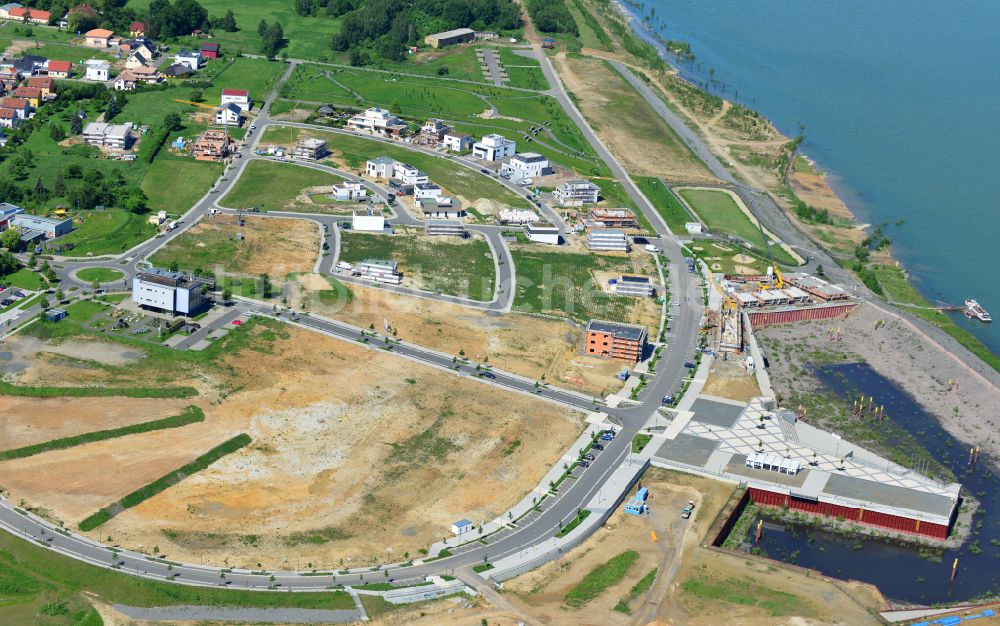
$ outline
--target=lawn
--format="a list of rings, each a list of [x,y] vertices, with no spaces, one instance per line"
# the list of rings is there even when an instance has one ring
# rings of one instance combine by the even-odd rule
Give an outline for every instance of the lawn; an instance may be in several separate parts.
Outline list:
[[[137,215],[121,209],[110,209],[98,211],[84,211],[74,215],[74,231],[58,239],[53,243],[56,247],[73,245],[69,248],[60,253],[67,256],[75,256],[119,254],[154,236],[157,231],[155,227],[148,223],[145,216]]]
[[[342,236],[340,260],[355,264],[368,258],[391,259],[396,261],[404,277],[416,275],[420,276],[426,289],[441,293],[484,301],[492,300],[495,280],[495,266],[489,246],[483,238],[473,237],[461,242],[443,238],[403,235],[380,235],[348,232]]]
[[[640,190],[652,204],[674,234],[686,234],[684,223],[693,221],[693,219],[679,200],[674,195],[657,177],[645,176],[633,177]]]
[[[89,59],[100,59],[112,61],[114,57],[108,52],[87,47],[54,43],[49,43],[25,52],[41,56],[53,60],[57,60],[70,61],[75,64],[80,64]]]
[[[104,283],[118,281],[124,277],[124,273],[117,270],[105,268],[88,268],[79,271],[76,275],[81,281]]]
[[[275,211],[295,209],[295,198],[308,187],[329,186],[342,179],[328,173],[302,166],[272,161],[254,160],[249,163],[235,186],[219,203],[223,206],[234,208],[247,208],[255,206],[265,211]]]
[[[408,163],[426,172],[432,181],[438,184],[448,193],[462,196],[470,203],[485,198],[514,207],[525,207],[530,206],[526,200],[502,186],[492,178],[451,162],[446,158],[426,154],[367,138],[338,134],[309,131],[314,135],[321,136],[328,140],[330,149],[337,153],[337,158],[358,171],[363,171],[365,163],[368,159],[383,155]],[[300,137],[300,129],[269,127],[262,139],[262,143],[275,142],[291,145]]]
[[[741,209],[727,192],[715,190],[681,189],[677,191],[709,229],[721,234],[731,234],[745,241],[755,250],[766,255],[767,250],[760,231]],[[799,264],[779,245],[771,244],[771,252],[777,262],[791,267]]]
[[[287,67],[286,63],[241,57],[223,67],[212,78],[213,87],[211,91],[205,91],[204,96],[209,104],[218,104],[223,89],[248,89],[254,102],[255,109],[261,104]]]
[[[54,28],[44,28],[36,26],[29,26],[10,22],[4,27],[0,29],[0,46],[4,50],[11,45],[13,40],[33,40],[43,45],[50,42],[55,42],[64,43],[69,41],[73,38],[74,34],[64,31],[60,31]],[[26,33],[30,30],[31,34],[29,37]]]
[[[249,53],[259,53],[261,40],[257,33],[257,26],[261,19],[271,23],[278,22],[282,27],[287,46],[284,50],[290,58],[321,60],[332,58],[335,53],[330,48],[331,37],[340,30],[340,19],[324,17],[302,17],[295,10],[295,4],[284,0],[257,0],[248,3],[234,4],[229,0],[200,0],[199,4],[207,9],[212,19],[221,18],[229,8],[234,11],[238,30],[232,33],[217,29],[212,30],[214,42],[220,43],[223,55],[229,55],[241,51]],[[128,7],[145,12],[150,0],[132,0]],[[189,47],[201,41],[187,36],[179,39],[180,45]]]
[[[26,289],[34,291],[41,289],[41,278],[39,274],[27,268],[21,268],[15,272],[4,277],[0,278],[0,282],[6,286],[22,289]]]
[[[170,153],[164,148],[147,171],[140,186],[149,198],[148,206],[151,211],[166,211],[171,215],[181,215],[197,203],[212,187],[224,168],[223,164],[203,161],[196,161],[191,158],[178,156]],[[191,137],[191,133],[181,133],[186,137]]]
[[[572,608],[581,608],[599,595],[608,588],[620,583],[630,568],[639,559],[639,554],[633,550],[627,550],[595,568],[582,579],[579,584],[569,591],[563,601]]]
[[[593,272],[598,271],[631,274],[640,274],[631,258],[603,255],[537,251],[530,248],[515,246],[510,249],[516,270],[516,291],[513,306],[516,311],[562,315],[582,323],[592,319],[603,319],[627,323],[637,299],[604,293],[597,283]]]
[[[686,580],[680,586],[684,592],[705,600],[725,602],[740,605],[754,606],[765,610],[772,616],[799,615],[806,616],[812,613],[807,603],[795,595],[767,587],[748,577],[742,579],[732,578],[721,580],[714,580],[699,577]]]
[[[353,601],[346,592],[339,591],[316,593],[263,592],[183,586],[166,582],[154,582],[78,561],[4,532],[0,534],[0,597],[5,623],[92,626],[101,624],[100,619],[80,593],[93,593],[105,602],[147,607],[158,606],[195,605],[249,607],[287,607],[329,609],[354,609]]]
[[[508,86],[528,89],[543,90],[548,89],[549,86],[541,70],[540,63],[535,59],[515,54],[514,49],[505,47],[498,47],[499,55],[502,65],[507,71],[509,79]]]
[[[439,76],[438,72],[444,67],[447,71],[441,77],[484,83],[485,78],[477,59],[475,51],[478,46],[474,44],[455,46],[445,49],[431,49],[415,55],[410,55],[404,63],[392,63],[381,60],[378,65],[383,68],[402,72],[433,76]]]

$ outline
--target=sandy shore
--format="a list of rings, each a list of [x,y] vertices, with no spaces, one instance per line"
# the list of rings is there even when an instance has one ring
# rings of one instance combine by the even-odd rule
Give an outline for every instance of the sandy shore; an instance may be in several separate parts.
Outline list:
[[[973,370],[954,354],[938,346],[902,320],[865,303],[845,320],[830,320],[775,326],[756,332],[766,346],[780,344],[780,349],[771,360],[772,380],[778,390],[803,383],[805,377],[794,368],[804,366],[803,358],[812,350],[838,352],[858,357],[916,399],[955,438],[968,445],[978,445],[995,468],[1000,457],[1000,442],[995,438],[1000,422],[992,409],[1000,403],[1000,390]],[[836,329],[840,330],[840,340],[831,342],[829,335]],[[949,380],[958,381],[958,390],[948,391]],[[878,320],[885,320],[884,325],[876,329]],[[790,348],[807,346],[804,351]]]

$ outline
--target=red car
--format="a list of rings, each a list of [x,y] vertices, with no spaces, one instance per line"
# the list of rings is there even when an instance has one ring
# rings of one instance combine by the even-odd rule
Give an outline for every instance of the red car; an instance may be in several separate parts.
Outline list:
[[[243,325],[243,321],[239,320],[240,319],[236,319],[232,321],[233,326],[234,325],[239,326]]]

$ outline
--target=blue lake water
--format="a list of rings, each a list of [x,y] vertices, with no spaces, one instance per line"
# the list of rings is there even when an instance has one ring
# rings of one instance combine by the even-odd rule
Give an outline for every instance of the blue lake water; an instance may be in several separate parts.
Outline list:
[[[833,176],[834,185],[862,221],[888,224],[895,254],[912,274],[915,284],[930,300],[956,304],[973,297],[995,314],[1000,315],[1000,254],[995,247],[1000,239],[997,146],[1000,135],[1000,39],[995,30],[1000,21],[1000,2],[973,0],[957,4],[930,0],[843,0],[835,3],[816,0],[711,0],[646,0],[637,13],[647,15],[655,8],[655,28],[666,37],[690,42],[697,61],[681,67],[682,74],[697,82],[717,81],[714,91],[760,110],[790,137],[805,125],[805,152]],[[956,320],[974,333],[995,352],[1000,354],[1000,327],[971,322],[956,313]]]

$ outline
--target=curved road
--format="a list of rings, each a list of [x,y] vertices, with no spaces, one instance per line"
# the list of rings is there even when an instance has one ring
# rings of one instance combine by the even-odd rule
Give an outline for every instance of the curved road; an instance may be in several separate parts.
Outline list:
[[[630,454],[631,439],[656,413],[662,396],[677,391],[687,371],[684,365],[696,348],[703,309],[703,293],[696,276],[682,269],[681,249],[661,218],[592,131],[567,96],[545,55],[539,55],[555,96],[655,228],[660,238],[653,240],[669,259],[669,280],[672,299],[680,303],[671,312],[673,320],[656,372],[632,406],[603,410],[622,426],[618,435],[574,481],[567,481],[557,496],[545,499],[542,513],[486,547],[477,541],[456,550],[456,555],[406,567],[396,563],[383,570],[397,583],[455,571],[482,562],[486,555],[493,561],[518,553],[552,538],[560,527],[576,515],[578,508],[586,505]],[[187,585],[218,586],[263,590],[275,587],[295,591],[323,591],[334,582],[325,576],[304,576],[292,571],[257,574],[235,569],[221,579],[219,568],[169,562],[136,552],[116,549],[68,532],[16,508],[5,499],[0,499],[0,527],[71,557],[103,567],[112,567],[137,576],[161,580],[168,578]],[[599,408],[593,399],[574,392],[541,385],[523,377],[493,370],[487,376],[473,364],[408,343],[391,341],[346,324],[312,316],[275,315],[272,305],[241,299],[224,320],[249,313],[269,316],[319,332],[351,341],[359,341],[432,366],[454,370],[458,374],[586,411]],[[71,263],[63,259],[53,263],[62,279],[77,282],[70,274],[83,267],[107,267],[117,269],[132,277],[139,263],[167,241],[180,234],[208,212],[233,185],[251,158],[244,158],[228,165],[220,182],[179,220],[179,227],[164,236],[146,241],[116,258]],[[279,88],[296,67],[293,61],[264,103],[256,121],[256,135],[246,146],[251,152],[264,129],[273,124],[267,114]],[[336,574],[336,584],[359,584],[365,575],[370,582],[375,575],[368,569]],[[509,299],[498,271],[498,292],[491,306],[508,306]],[[493,247],[498,261],[512,268],[504,245]],[[465,167],[480,170],[473,161],[439,155]],[[499,229],[477,225],[474,230],[499,237]],[[282,122],[278,124],[331,131],[327,128]],[[321,222],[322,216],[303,214],[294,216]],[[446,298],[421,292],[422,297]],[[511,274],[507,290],[514,282]],[[405,220],[405,212],[396,218]]]

